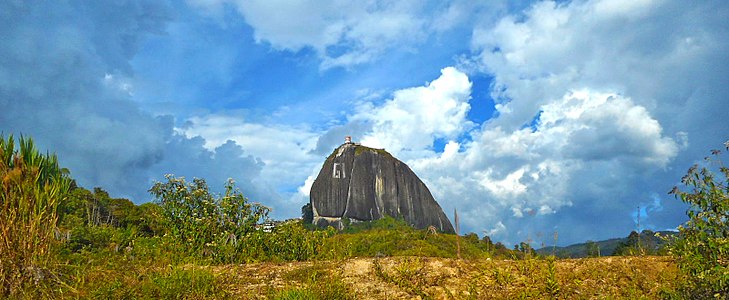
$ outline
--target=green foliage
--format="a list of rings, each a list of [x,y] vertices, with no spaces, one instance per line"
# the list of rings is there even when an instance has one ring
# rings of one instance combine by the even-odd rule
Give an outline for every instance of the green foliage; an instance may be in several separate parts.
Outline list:
[[[356,299],[352,292],[348,287],[341,279],[340,274],[334,272],[330,272],[325,266],[315,264],[312,266],[294,270],[285,275],[286,278],[296,280],[304,284],[304,287],[297,287],[289,288],[277,291],[270,298],[283,300],[304,299]]]
[[[225,291],[216,286],[216,281],[214,275],[208,271],[192,268],[190,269],[176,268],[168,274],[156,274],[142,286],[143,296],[160,299],[180,299],[184,298],[193,299],[207,298],[214,299],[218,299],[225,296]]]
[[[205,180],[196,178],[191,183],[187,183],[184,178],[177,178],[171,175],[166,175],[167,183],[157,182],[149,189],[161,208],[169,229],[173,238],[184,247],[189,254],[204,257],[212,257],[220,261],[226,261],[230,259],[230,253],[245,246],[238,241],[257,230],[255,226],[267,217],[269,209],[259,204],[251,203],[235,188],[233,179],[229,180],[225,187],[225,195],[221,197],[216,197],[210,193]]]
[[[684,192],[676,187],[670,192],[690,206],[687,212],[689,219],[686,223],[679,227],[680,234],[671,248],[672,253],[677,257],[679,266],[689,279],[684,288],[686,294],[693,298],[729,298],[729,169],[724,166],[720,157],[722,151],[712,150],[712,156],[706,158],[707,165],[700,167],[694,164],[680,181],[690,189]],[[711,171],[712,167],[719,169],[718,175]],[[729,141],[725,145],[729,151]]]
[[[169,271],[155,272],[146,276],[141,278],[135,282],[127,282],[122,278],[118,278],[102,284],[94,288],[90,294],[91,298],[98,299],[217,299],[226,298],[226,291],[220,287],[214,275],[210,272],[203,269],[191,268],[186,269],[177,267]]]
[[[313,214],[313,208],[311,203],[306,203],[301,209],[302,219],[304,224],[312,224],[314,215]]]
[[[55,259],[54,249],[58,205],[67,195],[71,185],[67,170],[60,168],[56,155],[42,154],[35,148],[32,139],[20,137],[17,149],[12,135],[6,139],[0,135],[0,176],[2,189],[0,195],[0,296],[22,296],[40,286],[44,286],[53,282],[55,277],[52,267]]]
[[[371,151],[383,156],[390,157],[392,157],[390,153],[383,149],[376,148],[372,148],[360,145],[357,145],[355,149],[355,155],[357,156],[366,151]]]
[[[536,257],[536,251],[532,248],[530,244],[526,242],[520,242],[519,244],[515,244],[514,247],[514,254],[515,254],[517,258],[529,258]]]
[[[302,261],[311,259],[319,255],[322,251],[325,239],[333,233],[333,231],[312,231],[305,228],[301,222],[297,221],[288,221],[277,225],[269,232],[258,230],[247,235],[244,240],[240,241],[241,247],[233,248],[220,247],[219,249],[225,249],[220,253],[228,253],[226,261],[231,262],[277,261]]]
[[[414,256],[444,257],[455,258],[457,254],[456,236],[451,234],[432,234],[425,230],[414,229],[403,220],[387,216],[379,220],[364,222],[354,222],[339,233],[324,240],[324,246],[319,257],[329,259],[339,259],[353,257]],[[483,258],[492,256],[493,252],[488,250],[496,248],[491,244],[483,240],[468,238],[461,241],[461,253],[463,258]],[[507,249],[503,249],[505,253],[512,253]]]
[[[597,257],[601,256],[600,248],[598,244],[595,242],[591,240],[589,241],[588,241],[586,246],[587,256],[590,257]]]
[[[559,282],[556,277],[556,269],[554,259],[554,257],[548,257],[547,260],[547,265],[545,277],[545,292],[553,298],[557,298],[560,292]]]
[[[618,244],[613,253],[613,255],[627,256],[644,255],[658,255],[665,254],[664,248],[661,239],[657,233],[649,230],[643,230],[640,234],[636,231],[632,231],[626,240]]]

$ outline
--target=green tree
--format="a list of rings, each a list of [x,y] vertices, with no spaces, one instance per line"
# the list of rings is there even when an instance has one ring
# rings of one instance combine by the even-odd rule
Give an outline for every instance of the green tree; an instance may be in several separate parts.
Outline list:
[[[308,203],[301,207],[302,219],[304,224],[312,224],[313,222],[313,211],[312,204]]]
[[[536,256],[536,252],[529,243],[525,242],[520,242],[519,244],[515,244],[514,246],[514,250],[518,253],[520,253],[523,258],[528,258]]]
[[[54,236],[56,227],[58,206],[67,195],[71,185],[67,170],[59,167],[57,156],[46,153],[42,155],[36,148],[32,140],[21,136],[17,148],[12,134],[6,139],[0,135],[0,176],[2,189],[0,195],[0,296],[22,297],[30,289],[46,284],[52,276]]]
[[[595,242],[590,240],[590,241],[587,242],[586,247],[587,256],[592,257],[597,257],[601,256],[600,249],[599,245]]]
[[[701,166],[695,165],[691,167],[681,181],[689,190],[684,191],[675,186],[670,193],[689,205],[687,212],[689,219],[685,224],[679,226],[679,236],[671,247],[671,251],[677,258],[679,267],[690,278],[683,290],[692,298],[704,299],[711,298],[729,298],[729,271],[727,267],[729,263],[729,169],[724,166],[721,160],[721,150],[713,150],[712,155],[706,158],[706,163]],[[718,175],[711,171],[712,168],[719,171]],[[729,151],[729,141],[724,145]]]
[[[155,197],[175,241],[191,254],[207,257],[212,257],[221,261],[226,261],[241,247],[245,245],[242,241],[248,234],[254,232],[256,225],[266,219],[269,209],[262,205],[255,203],[250,203],[235,186],[233,179],[229,180],[225,187],[225,195],[217,197],[210,193],[208,186],[204,179],[194,178],[192,183],[187,183],[183,177],[177,178],[172,175],[166,175],[167,182],[156,182],[149,191]]]
[[[614,251],[613,255],[624,256],[635,256],[644,254],[643,246],[641,245],[643,240],[640,234],[636,231],[632,231],[629,235],[626,240],[620,242]]]

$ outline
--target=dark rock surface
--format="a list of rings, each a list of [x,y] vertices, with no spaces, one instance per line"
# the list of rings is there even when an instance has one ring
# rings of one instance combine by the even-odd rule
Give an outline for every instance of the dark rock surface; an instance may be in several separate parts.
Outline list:
[[[351,143],[345,143],[335,150],[327,159],[312,186],[310,196],[314,218],[313,223],[320,226],[330,225],[343,229],[342,217],[355,221],[365,221],[381,219],[385,214],[396,218],[400,217],[416,228],[426,228],[431,225],[440,231],[451,233],[455,232],[452,225],[425,185],[406,164],[398,160],[382,149],[375,149]]]

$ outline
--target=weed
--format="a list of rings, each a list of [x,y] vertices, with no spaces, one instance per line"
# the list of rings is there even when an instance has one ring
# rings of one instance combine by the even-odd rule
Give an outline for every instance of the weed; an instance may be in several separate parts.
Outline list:
[[[316,264],[296,269],[286,273],[283,278],[287,280],[293,280],[299,282],[304,283],[304,287],[291,287],[277,291],[271,297],[275,299],[352,299],[355,297],[345,283],[343,283],[339,274],[332,273],[329,265],[320,264]]]
[[[316,293],[307,288],[292,288],[277,292],[272,298],[278,300],[312,300],[317,299]]]
[[[405,260],[395,266],[393,273],[386,271],[378,260],[373,261],[373,268],[375,273],[378,278],[386,282],[394,284],[406,290],[410,294],[414,296],[419,296],[423,299],[431,299],[432,297],[424,290],[425,286],[424,266],[422,260],[419,258],[406,258]]]
[[[128,299],[145,298],[168,299],[217,299],[226,297],[225,289],[220,288],[214,275],[210,272],[203,269],[193,267],[189,268],[182,268],[178,267],[168,271],[156,272],[149,275],[135,278],[116,278],[109,282],[100,285],[90,293],[91,298],[98,299]]]
[[[545,280],[545,292],[553,298],[555,298],[559,295],[560,289],[559,283],[556,277],[556,270],[555,266],[554,257],[549,257],[547,260],[547,266]]]
[[[506,286],[511,285],[514,281],[515,277],[514,276],[511,272],[502,270],[498,267],[493,269],[492,274],[492,275],[496,282],[498,286]]]

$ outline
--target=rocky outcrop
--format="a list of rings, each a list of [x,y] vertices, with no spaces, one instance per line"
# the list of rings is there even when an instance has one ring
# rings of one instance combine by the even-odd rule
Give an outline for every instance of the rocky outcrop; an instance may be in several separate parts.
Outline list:
[[[320,226],[331,225],[340,229],[343,228],[342,218],[347,218],[353,221],[366,221],[379,219],[386,215],[403,219],[416,228],[425,228],[432,226],[443,232],[454,233],[453,227],[448,219],[425,185],[406,164],[400,161],[382,149],[375,149],[348,142],[340,146],[328,157],[311,188],[310,197],[314,217],[313,222]]]

